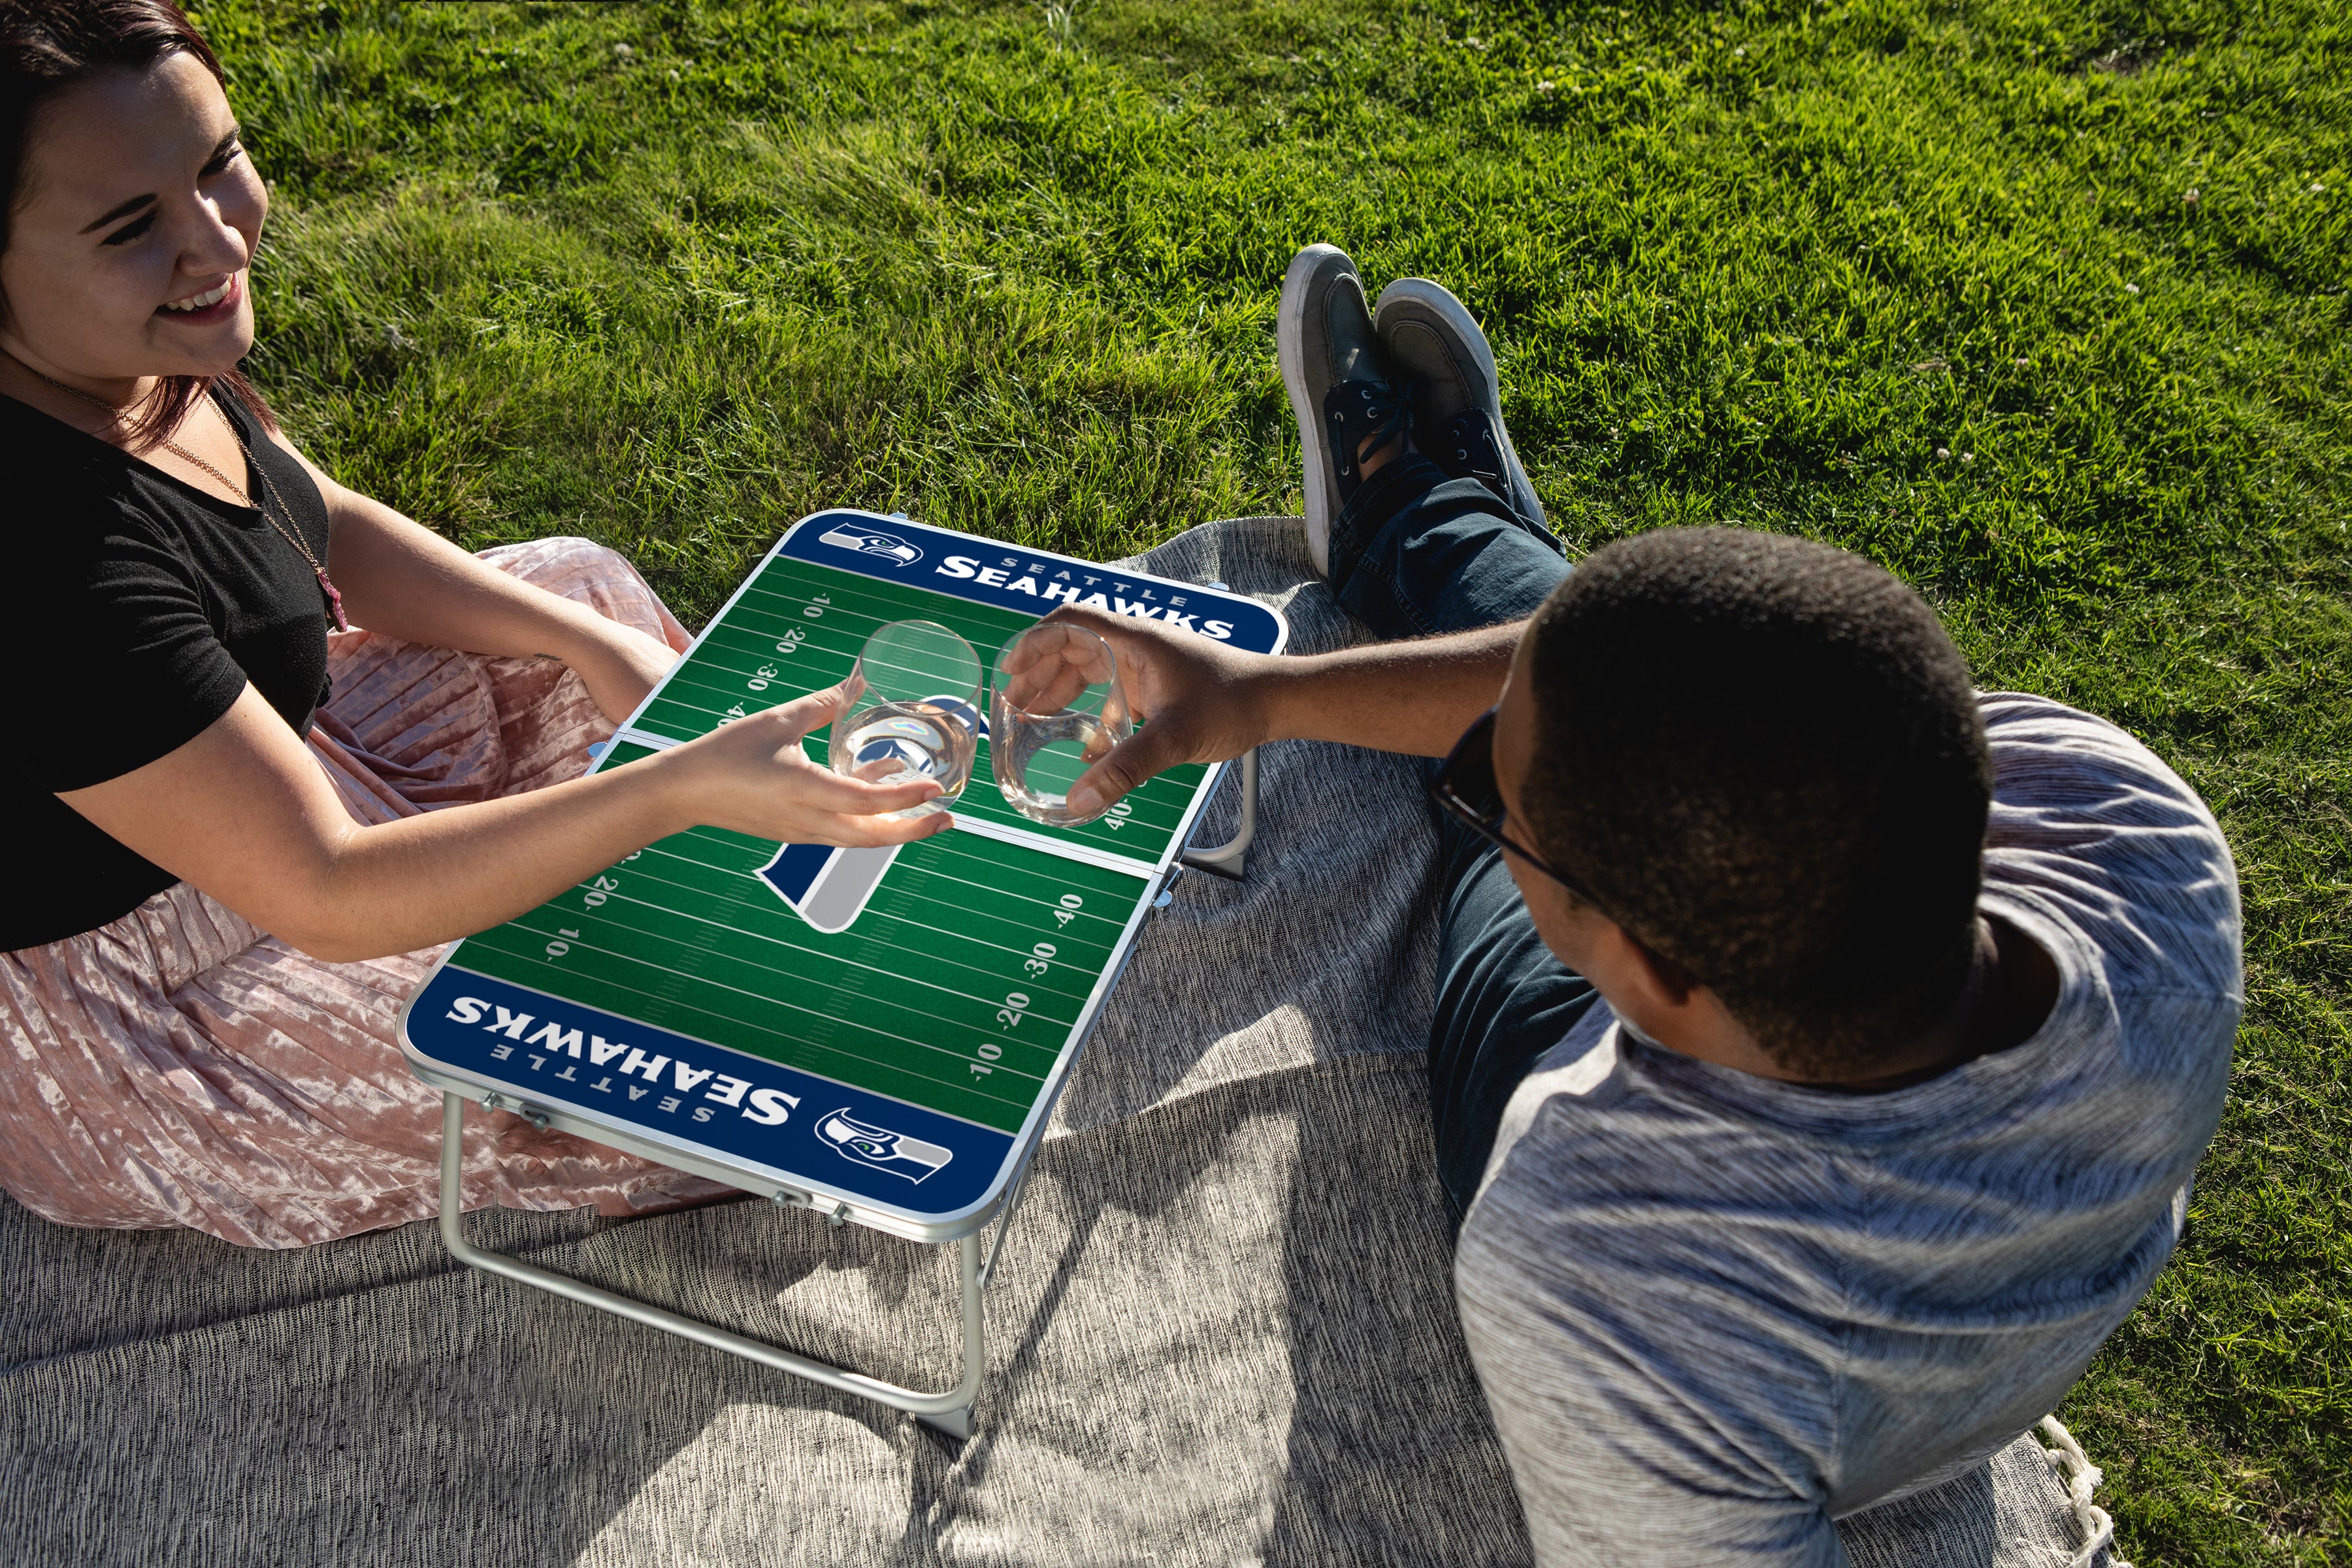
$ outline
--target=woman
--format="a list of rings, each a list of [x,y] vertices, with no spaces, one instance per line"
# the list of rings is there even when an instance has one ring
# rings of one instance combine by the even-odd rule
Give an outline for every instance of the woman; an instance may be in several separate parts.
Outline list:
[[[268,208],[207,47],[168,0],[0,0],[0,456],[11,475],[12,607],[0,638],[23,678],[0,804],[20,826],[0,887],[0,1188],[58,1222],[130,1228],[190,1225],[246,1246],[295,1246],[429,1215],[436,1204],[438,1097],[408,1074],[393,1039],[397,1009],[446,942],[519,915],[654,839],[703,823],[772,839],[872,846],[925,837],[949,819],[877,820],[936,795],[935,784],[864,784],[811,765],[798,740],[834,717],[833,694],[802,699],[608,775],[579,777],[588,745],[633,710],[686,643],[680,627],[621,558],[580,540],[551,540],[468,556],[383,504],[339,486],[296,451],[236,369],[255,339],[248,270]],[[676,1173],[508,1118],[478,1126],[466,1152],[467,1203],[635,1212],[716,1190]]]

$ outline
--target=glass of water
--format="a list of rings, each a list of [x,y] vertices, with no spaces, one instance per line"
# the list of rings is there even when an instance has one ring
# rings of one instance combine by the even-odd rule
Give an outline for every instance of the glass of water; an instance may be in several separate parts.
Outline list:
[[[1071,811],[1066,795],[1081,774],[1132,733],[1132,722],[1112,648],[1102,637],[1078,626],[1045,621],[1013,637],[999,652],[992,670],[989,728],[993,774],[1006,802],[1031,819],[1052,826],[1073,826],[1094,820],[1102,811],[1081,815]]]
[[[943,809],[961,795],[972,770],[981,722],[982,673],[978,654],[961,636],[933,621],[913,620],[885,624],[865,643],[848,682],[850,707],[831,727],[829,759],[834,771],[868,782],[900,783],[928,777],[939,781],[942,794],[919,806],[886,816],[903,819]]]

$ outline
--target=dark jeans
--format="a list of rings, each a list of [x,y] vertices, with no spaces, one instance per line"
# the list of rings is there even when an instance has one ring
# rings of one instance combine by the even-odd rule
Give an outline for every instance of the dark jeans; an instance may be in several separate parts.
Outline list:
[[[1429,1075],[1438,1171],[1456,1231],[1480,1183],[1505,1105],[1537,1058],[1556,1044],[1597,997],[1589,982],[1567,969],[1544,945],[1496,848],[1432,805],[1439,837],[1443,902],[1435,1010],[1429,1042]],[[1417,454],[1394,460],[1366,481],[1333,524],[1330,580],[1341,603],[1383,639],[1402,639],[1465,630],[1517,619],[1531,614],[1570,569],[1559,553],[1513,521],[1508,509],[1475,479],[1452,480]]]

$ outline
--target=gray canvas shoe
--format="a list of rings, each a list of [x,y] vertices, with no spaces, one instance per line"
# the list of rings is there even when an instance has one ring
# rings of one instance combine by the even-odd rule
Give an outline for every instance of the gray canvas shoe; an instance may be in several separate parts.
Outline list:
[[[1357,270],[1344,251],[1319,243],[1299,251],[1286,272],[1277,321],[1277,360],[1299,428],[1304,467],[1304,502],[1309,550],[1318,572],[1329,573],[1330,528],[1361,481],[1358,455],[1366,440],[1397,436],[1403,429],[1410,409],[1392,389]]]
[[[1417,278],[1394,280],[1381,292],[1374,317],[1376,332],[1395,374],[1410,385],[1414,446],[1452,478],[1475,478],[1502,500],[1532,531],[1559,548],[1505,428],[1492,351],[1475,319],[1457,298],[1436,282]]]

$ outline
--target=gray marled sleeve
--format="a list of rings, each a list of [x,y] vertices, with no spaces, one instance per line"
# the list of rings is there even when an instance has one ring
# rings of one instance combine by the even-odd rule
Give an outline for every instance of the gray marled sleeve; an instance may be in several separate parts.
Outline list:
[[[1728,1281],[1706,1278],[1701,1247],[1664,1260],[1657,1289],[1626,1289],[1623,1273],[1610,1267],[1578,1289],[1579,1270],[1559,1266],[1591,1233],[1514,1199],[1521,1187],[1503,1178],[1480,1201],[1477,1226],[1465,1230],[1456,1274],[1465,1332],[1510,1463],[1538,1563],[1612,1568],[1695,1568],[1706,1564],[1769,1564],[1776,1568],[1832,1568],[1847,1559],[1810,1477],[1790,1472],[1788,1448],[1754,1425],[1788,1420],[1811,1427],[1830,1419],[1821,1387],[1805,1374],[1811,1355],[1791,1355]],[[1570,1131],[1541,1115],[1510,1156],[1540,1163],[1550,1140]]]

